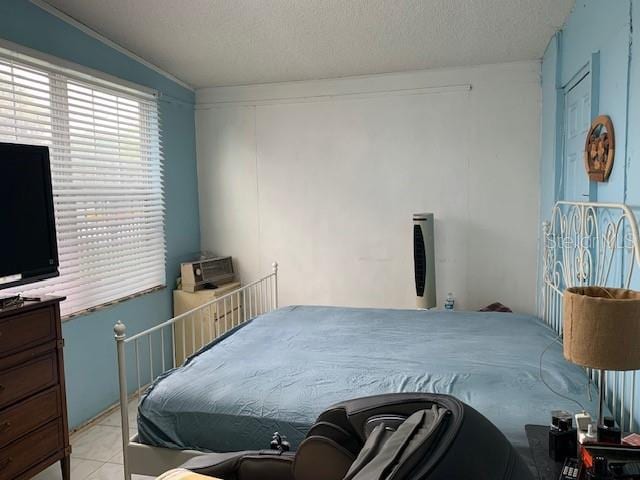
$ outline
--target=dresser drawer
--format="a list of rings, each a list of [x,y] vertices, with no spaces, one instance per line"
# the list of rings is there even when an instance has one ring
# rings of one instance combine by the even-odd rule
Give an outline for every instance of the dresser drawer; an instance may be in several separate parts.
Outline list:
[[[48,424],[28,435],[8,445],[0,450],[0,480],[12,480],[18,477],[31,467],[53,455],[64,448],[63,439],[63,427],[60,419]]]
[[[52,350],[47,353],[23,364],[9,368],[0,372],[0,408],[4,407],[16,401],[52,386],[56,384],[58,380],[56,351]]]
[[[0,411],[0,448],[19,438],[25,434],[57,418],[62,414],[61,409],[59,389],[57,386],[32,397],[16,405]]]
[[[52,340],[56,338],[56,319],[54,310],[50,307],[46,307],[16,315],[0,321],[0,356],[4,356]]]

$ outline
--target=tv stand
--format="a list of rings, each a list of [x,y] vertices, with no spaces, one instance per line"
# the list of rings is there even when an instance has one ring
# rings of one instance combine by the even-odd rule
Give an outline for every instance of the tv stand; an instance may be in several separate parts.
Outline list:
[[[31,478],[54,463],[60,462],[63,480],[70,480],[70,447],[68,430],[65,385],[62,332],[59,308],[59,304],[64,298],[44,297],[38,301],[24,301],[0,310],[0,479],[25,480]]]

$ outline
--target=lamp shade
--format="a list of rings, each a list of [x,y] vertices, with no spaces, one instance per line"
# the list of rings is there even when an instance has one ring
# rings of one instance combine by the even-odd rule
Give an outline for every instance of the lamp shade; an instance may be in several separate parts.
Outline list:
[[[640,292],[622,289],[599,287],[572,287],[565,290],[563,297],[563,348],[565,358],[573,363],[592,368],[607,370],[640,370]]]

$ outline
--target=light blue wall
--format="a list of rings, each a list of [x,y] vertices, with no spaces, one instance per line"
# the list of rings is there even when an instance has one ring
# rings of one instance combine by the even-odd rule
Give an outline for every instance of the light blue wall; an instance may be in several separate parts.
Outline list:
[[[632,13],[632,25],[634,25],[632,36],[632,45],[630,53],[630,87],[628,93],[628,138],[627,155],[628,161],[626,166],[627,170],[627,174],[626,195],[625,199],[628,204],[636,206],[640,206],[640,57],[640,3],[634,2]]]
[[[551,40],[543,58],[542,75],[543,106],[542,110],[541,207],[541,220],[548,220],[552,204],[558,199],[559,170],[561,155],[562,109],[561,89],[587,63],[594,52],[599,52],[598,114],[610,115],[614,125],[616,142],[616,154],[612,173],[608,182],[595,184],[597,201],[623,203],[640,207],[640,100],[640,57],[638,50],[640,43],[640,3],[629,0],[577,0],[574,8],[561,31]],[[640,424],[639,412],[640,406],[635,405],[635,426]],[[640,288],[640,279],[637,273],[633,288]],[[640,385],[636,385],[636,399],[640,399]],[[632,381],[630,372],[627,376],[628,385]],[[626,395],[628,400],[631,388],[627,388]]]
[[[166,208],[167,256],[167,285],[172,286],[178,273],[179,264],[199,249],[199,234],[195,142],[194,93],[82,32],[25,0],[0,0],[0,38],[8,40],[157,90],[163,94],[160,106],[163,145],[165,158],[164,173]],[[115,350],[112,328],[117,318],[125,321],[131,334],[171,317],[171,287],[69,321],[64,324],[67,395],[71,426],[76,426],[89,419],[117,400],[117,382],[115,366]]]
[[[540,176],[542,180],[541,201],[541,215],[543,219],[550,212],[555,201],[557,186],[555,180],[555,160],[558,138],[556,130],[557,117],[559,113],[558,104],[558,94],[559,78],[558,65],[560,61],[558,45],[561,37],[559,32],[551,41],[548,46],[542,62],[542,97],[543,101],[541,111],[541,153]]]
[[[631,154],[634,148],[638,148],[638,141],[632,133],[635,129],[627,122],[640,120],[629,101],[632,96],[640,94],[640,72],[633,73],[640,67],[633,55],[632,29],[633,4],[630,0],[578,0],[561,31],[552,38],[543,57],[542,70],[542,88],[543,104],[542,108],[541,183],[541,221],[549,220],[554,201],[563,199],[561,185],[563,106],[563,88],[573,80],[579,72],[587,68],[594,54],[598,55],[599,66],[590,73],[597,78],[591,102],[597,106],[595,114],[605,114],[610,116],[614,125],[616,144],[614,167],[608,182],[594,182],[591,187],[592,199],[601,202],[616,202],[635,203],[629,194],[637,191],[640,186],[640,177],[630,175],[631,171],[639,167]],[[639,3],[635,10],[640,9]]]
[[[600,58],[598,99],[599,103],[599,113],[609,115],[613,121],[616,139],[616,154],[614,168],[608,182],[596,184],[597,201],[628,202],[625,186],[628,178],[627,171],[633,163],[632,158],[627,156],[627,132],[633,132],[632,128],[627,129],[627,115],[634,109],[629,109],[628,95],[640,94],[639,75],[633,75],[633,69],[639,69],[637,58],[633,60],[631,42],[632,38],[631,25],[632,6],[630,0],[578,0],[563,28],[550,42],[543,59],[542,78],[543,93],[542,124],[542,152],[541,219],[548,219],[551,207],[558,198],[560,147],[562,112],[561,96],[558,89],[567,84],[579,70],[589,63],[592,53],[599,52]],[[638,144],[635,138],[629,135],[629,151]],[[640,177],[636,177],[635,190],[640,186]]]

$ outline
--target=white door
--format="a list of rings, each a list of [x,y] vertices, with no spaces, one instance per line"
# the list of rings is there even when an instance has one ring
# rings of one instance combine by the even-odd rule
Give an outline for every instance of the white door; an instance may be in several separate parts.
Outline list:
[[[564,148],[561,190],[563,199],[571,201],[588,201],[590,197],[589,179],[584,167],[583,155],[586,136],[591,124],[591,85],[590,76],[588,73],[565,93],[564,112],[564,127],[563,131],[564,139]]]

